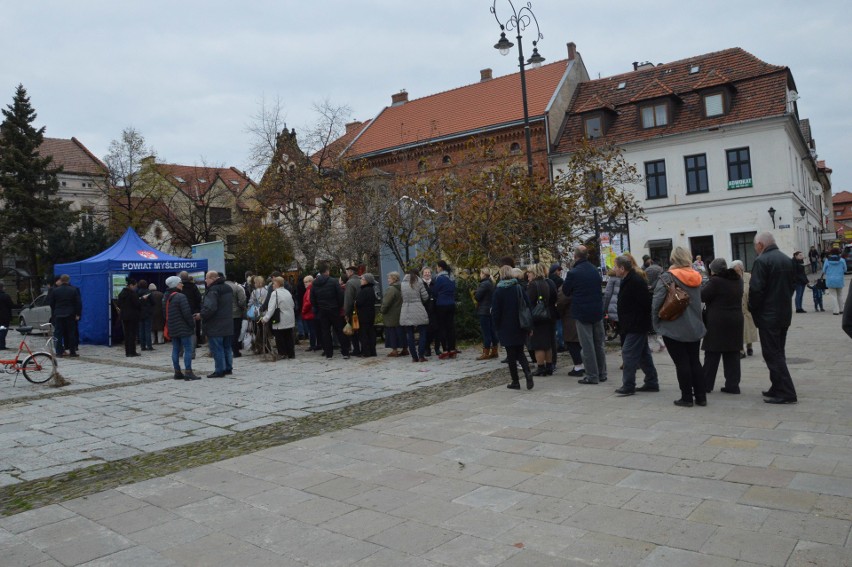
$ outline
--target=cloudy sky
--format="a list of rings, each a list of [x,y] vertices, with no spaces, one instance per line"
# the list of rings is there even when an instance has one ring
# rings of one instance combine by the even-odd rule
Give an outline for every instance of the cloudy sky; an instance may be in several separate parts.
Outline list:
[[[110,143],[127,125],[139,129],[164,162],[248,166],[249,126],[262,100],[281,99],[288,125],[298,130],[315,120],[311,105],[326,100],[352,108],[352,119],[369,119],[390,103],[391,94],[406,88],[411,99],[478,81],[480,68],[492,67],[496,76],[516,71],[517,56],[502,57],[492,48],[500,33],[488,0],[246,0],[199,0],[130,2],[111,0],[42,0],[35,2],[0,0],[0,41],[4,50],[0,71],[0,105],[8,106],[18,83],[25,85],[49,137],[78,138],[98,156],[104,156]],[[668,62],[738,45],[769,63],[791,67],[800,95],[800,117],[810,118],[819,156],[833,169],[834,191],[852,190],[849,150],[852,146],[852,5],[846,0],[812,0],[806,3],[785,0],[715,1],[533,0],[532,5],[544,36],[539,51],[549,62],[566,58],[566,43],[574,40],[592,77],[631,71],[633,61]],[[509,0],[497,0],[498,12],[508,9]]]

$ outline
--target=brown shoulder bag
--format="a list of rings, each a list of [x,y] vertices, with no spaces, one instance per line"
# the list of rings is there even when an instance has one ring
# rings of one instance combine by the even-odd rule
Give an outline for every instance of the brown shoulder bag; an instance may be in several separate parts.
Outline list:
[[[671,283],[663,282],[667,289],[667,293],[664,301],[659,311],[659,319],[667,321],[673,321],[680,317],[690,304],[690,298],[687,292],[680,287],[674,279]]]

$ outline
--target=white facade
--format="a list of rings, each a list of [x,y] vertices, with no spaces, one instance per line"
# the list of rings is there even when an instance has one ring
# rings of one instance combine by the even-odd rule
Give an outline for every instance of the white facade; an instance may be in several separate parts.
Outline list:
[[[774,233],[780,250],[791,255],[795,249],[807,251],[811,245],[819,245],[821,211],[824,206],[822,188],[798,127],[795,114],[679,134],[622,145],[625,159],[633,163],[644,178],[646,162],[665,160],[666,197],[649,199],[646,183],[630,187],[645,210],[648,221],[630,222],[630,251],[638,258],[647,253],[659,258],[665,266],[668,262],[666,247],[670,239],[672,247],[681,246],[703,256],[705,261],[713,257],[743,260],[749,269],[753,258],[752,235],[766,230]],[[727,150],[749,148],[751,186],[729,189]],[[706,155],[708,192],[687,194],[685,156]],[[554,170],[565,167],[567,156],[553,162]],[[803,205],[806,210],[804,217],[798,211]],[[774,228],[769,209],[774,209]]]

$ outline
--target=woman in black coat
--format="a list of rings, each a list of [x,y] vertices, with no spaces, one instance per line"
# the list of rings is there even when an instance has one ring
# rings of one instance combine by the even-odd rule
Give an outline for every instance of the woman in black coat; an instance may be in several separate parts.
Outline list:
[[[491,278],[491,273],[489,267],[483,267],[480,271],[480,282],[475,292],[474,297],[477,304],[476,313],[479,321],[483,339],[483,349],[482,354],[476,360],[484,360],[498,357],[498,340],[491,315],[491,307],[494,288],[494,284]]]
[[[743,340],[743,328],[744,318],[742,310],[743,282],[735,270],[727,268],[727,262],[722,258],[716,258],[709,264],[711,276],[701,291],[701,298],[706,307],[706,331],[702,347],[705,352],[703,368],[704,379],[707,392],[711,392],[714,386],[720,358],[724,364],[725,385],[720,391],[731,394],[740,394],[739,386],[741,374],[740,361],[740,351]]]
[[[555,285],[548,277],[547,265],[538,262],[531,269],[533,278],[527,286],[527,294],[531,305],[536,305],[539,300],[543,303],[550,317],[547,321],[535,322],[530,339],[530,350],[534,351],[537,369],[533,376],[551,375],[553,371],[553,345],[555,337],[556,292]]]
[[[361,276],[360,287],[355,300],[355,308],[358,314],[359,328],[358,332],[361,346],[361,357],[373,357],[377,356],[376,349],[376,334],[375,329],[376,307],[375,280],[371,273],[366,273]]]
[[[507,360],[512,381],[507,387],[511,389],[520,389],[519,378],[517,364],[521,364],[526,380],[527,389],[532,389],[534,385],[533,379],[524,350],[525,342],[529,332],[520,326],[519,317],[519,309],[522,302],[529,307],[529,299],[517,280],[513,278],[512,268],[507,265],[500,268],[500,280],[494,292],[492,299],[492,317],[500,342],[505,348],[507,352]]]

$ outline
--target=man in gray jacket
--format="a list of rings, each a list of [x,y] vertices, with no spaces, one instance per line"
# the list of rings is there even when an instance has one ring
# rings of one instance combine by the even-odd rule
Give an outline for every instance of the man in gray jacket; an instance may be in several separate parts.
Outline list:
[[[233,336],[233,294],[231,288],[225,284],[224,278],[215,271],[211,271],[206,274],[205,281],[207,290],[205,294],[201,308],[201,316],[208,339],[210,348],[215,364],[215,371],[207,376],[209,378],[220,378],[233,373],[233,357],[231,343]]]
[[[360,280],[356,266],[349,266],[346,270],[347,280],[344,292],[344,314],[347,322],[351,323],[356,298],[361,286]],[[361,356],[361,347],[359,333],[355,333],[349,338],[351,343],[351,356]]]
[[[233,329],[232,350],[234,358],[241,356],[241,343],[239,339],[242,328],[242,324],[247,308],[247,298],[245,290],[243,286],[231,280],[226,280],[226,284],[232,289],[233,298],[232,307]]]

